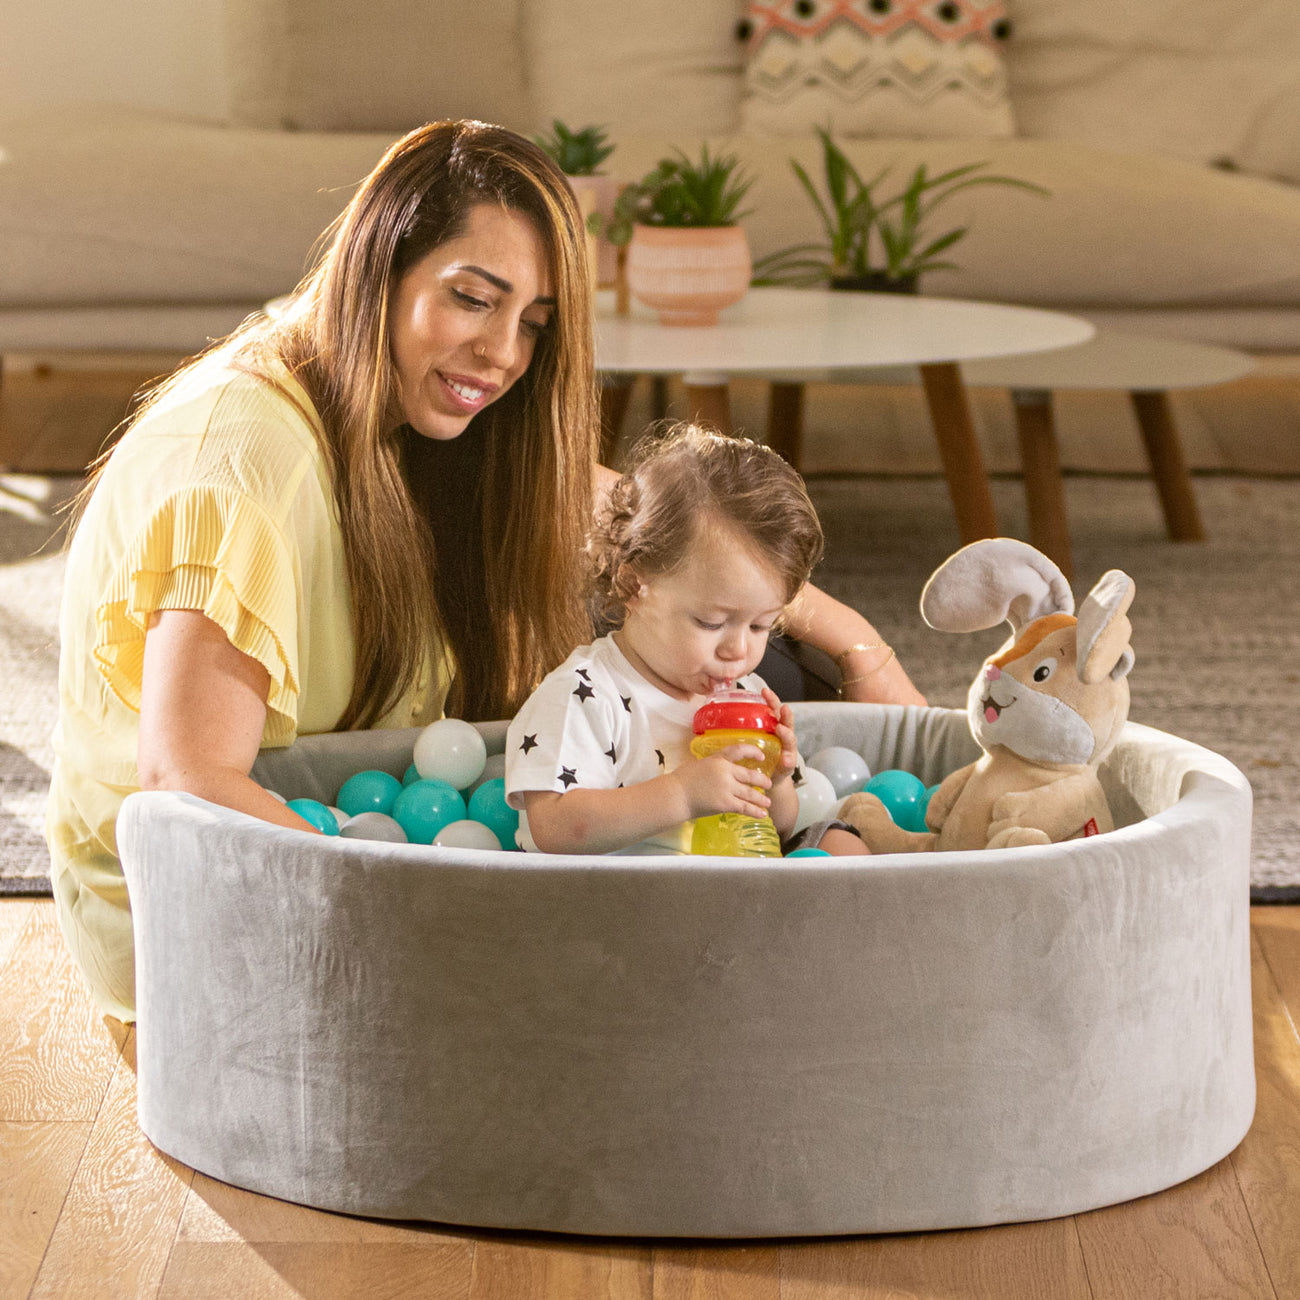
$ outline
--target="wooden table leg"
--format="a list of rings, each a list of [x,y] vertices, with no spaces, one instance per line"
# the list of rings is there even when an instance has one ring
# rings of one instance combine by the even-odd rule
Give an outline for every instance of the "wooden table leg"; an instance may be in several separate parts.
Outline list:
[[[661,421],[667,418],[669,409],[669,381],[667,375],[652,375],[651,380],[651,419],[655,421]]]
[[[712,427],[723,433],[730,433],[732,429],[728,388],[724,377],[721,382],[694,382],[688,377],[685,383],[686,406],[688,418],[698,423]]]
[[[1167,391],[1131,391],[1130,396],[1138,421],[1165,518],[1168,536],[1175,541],[1204,541],[1205,535]]]
[[[803,383],[773,382],[770,385],[768,411],[768,445],[797,470],[801,469],[805,387]]]
[[[602,376],[600,390],[601,441],[600,458],[602,464],[609,466],[617,446],[634,386],[635,376],[628,374],[608,374]]]
[[[1030,541],[1036,548],[1054,561],[1066,578],[1073,578],[1072,560],[1064,490],[1054,423],[1051,392],[1039,389],[1013,389],[1012,393],[1028,514]]]
[[[945,471],[962,544],[999,535],[995,509],[964,385],[957,363],[936,363],[919,366],[934,431]]]

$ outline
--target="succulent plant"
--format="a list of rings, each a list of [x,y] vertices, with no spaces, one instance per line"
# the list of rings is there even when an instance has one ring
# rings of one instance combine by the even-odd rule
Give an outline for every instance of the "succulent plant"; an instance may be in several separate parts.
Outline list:
[[[534,142],[546,152],[567,176],[583,176],[596,174],[599,167],[614,150],[615,146],[607,143],[607,133],[604,127],[590,125],[576,131],[569,129],[560,119],[553,119],[551,134],[534,136]]]
[[[744,213],[737,210],[753,182],[743,171],[734,155],[711,156],[706,143],[697,162],[678,149],[672,157],[663,159],[639,181],[626,187],[615,205],[615,215],[605,234],[616,245],[630,240],[633,223],[669,227],[722,227],[736,224]]]

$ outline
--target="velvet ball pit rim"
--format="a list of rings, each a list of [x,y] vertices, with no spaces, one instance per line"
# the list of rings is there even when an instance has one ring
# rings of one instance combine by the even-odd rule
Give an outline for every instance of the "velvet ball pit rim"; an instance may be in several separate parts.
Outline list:
[[[332,840],[321,844],[180,794],[131,795],[122,815],[123,858],[138,917],[140,1126],[163,1151],[221,1180],[286,1199],[353,1214],[607,1235],[745,1237],[926,1230],[1055,1217],[1154,1192],[1209,1168],[1244,1136],[1255,1106],[1249,986],[1249,785],[1227,760],[1175,737],[1131,723],[1103,773],[1121,830],[1043,849],[786,863],[670,858],[560,858]],[[975,755],[959,710],[797,704],[801,744],[813,750],[853,735],[873,766],[911,766],[930,780]],[[353,760],[331,736],[323,765]],[[378,738],[402,762],[400,732]],[[203,859],[222,845],[219,871]]]

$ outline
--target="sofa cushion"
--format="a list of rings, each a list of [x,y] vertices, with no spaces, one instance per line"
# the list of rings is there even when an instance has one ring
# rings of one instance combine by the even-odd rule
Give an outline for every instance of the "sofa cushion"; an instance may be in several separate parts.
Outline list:
[[[615,142],[624,133],[648,132],[682,136],[677,142],[687,149],[700,135],[732,132],[739,123],[743,45],[736,32],[736,11],[728,4],[700,3],[696,0],[660,0],[653,4],[593,4],[590,0],[526,0],[524,7],[524,44],[536,117],[544,123],[558,117],[574,128],[592,124],[607,125]]]
[[[381,130],[399,132],[438,118],[477,117],[523,130],[534,120],[528,98],[520,38],[519,0],[476,0],[471,4],[415,4],[400,0],[225,0],[232,119],[237,125],[308,130]]]
[[[312,244],[381,155],[391,137],[382,134],[288,133],[228,128],[131,112],[75,109],[0,128],[0,308],[258,302],[292,287],[305,269]],[[938,231],[970,222],[971,233],[951,251],[960,271],[933,273],[922,286],[929,293],[1079,308],[1290,307],[1300,306],[1300,188],[1169,159],[1112,153],[1084,145],[1031,140],[919,141],[844,140],[848,155],[867,176],[889,165],[899,179],[922,160],[936,170],[986,158],[998,172],[1041,183],[1053,191],[1050,198],[994,187],[963,191],[934,216]],[[814,237],[816,218],[788,163],[795,156],[816,176],[820,165],[816,140],[735,135],[710,138],[710,149],[736,152],[756,178],[745,223],[756,255]],[[626,134],[611,161],[618,176],[638,177],[682,137]]]
[[[305,271],[312,242],[345,205],[356,185],[373,168],[392,137],[366,134],[306,134],[235,129],[127,110],[95,108],[51,111],[0,128],[0,307],[256,302],[291,288]]]
[[[745,22],[750,36],[742,117],[746,130],[777,135],[802,135],[823,124],[843,134],[903,137],[1006,136],[1013,132],[1005,69],[998,46],[1010,30],[1002,0],[870,0],[865,5],[859,0],[749,0]]]
[[[1014,0],[1016,35],[1007,52],[1012,100],[1020,133],[1034,137],[1074,139],[1105,148],[1162,154],[1202,162],[1230,162],[1248,170],[1263,163],[1259,150],[1274,160],[1264,170],[1296,177],[1299,150],[1292,132],[1284,163],[1273,157],[1267,140],[1299,125],[1296,104],[1300,91],[1300,30],[1295,0],[1141,0]]]

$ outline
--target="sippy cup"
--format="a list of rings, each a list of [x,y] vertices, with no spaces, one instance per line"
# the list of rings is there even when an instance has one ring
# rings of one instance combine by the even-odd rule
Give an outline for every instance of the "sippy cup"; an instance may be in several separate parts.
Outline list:
[[[690,746],[693,755],[700,759],[736,743],[752,744],[762,750],[765,758],[740,760],[744,766],[764,771],[769,777],[774,773],[781,751],[781,744],[775,733],[777,717],[759,692],[737,689],[716,691],[695,713],[693,727],[695,734]],[[769,815],[755,817],[749,814],[730,812],[698,818],[695,823],[691,847],[693,853],[720,856],[781,857],[779,836]]]

